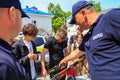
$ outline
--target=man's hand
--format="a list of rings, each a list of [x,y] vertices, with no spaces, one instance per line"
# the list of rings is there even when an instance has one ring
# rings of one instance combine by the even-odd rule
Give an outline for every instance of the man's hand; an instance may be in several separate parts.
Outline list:
[[[46,78],[47,74],[47,73],[46,69],[42,69],[42,72],[41,72],[44,78]]]
[[[67,64],[68,63],[63,60],[61,60],[59,64],[60,69],[62,69],[66,68]]]
[[[31,53],[29,53],[28,56],[30,60],[37,60],[37,54]]]

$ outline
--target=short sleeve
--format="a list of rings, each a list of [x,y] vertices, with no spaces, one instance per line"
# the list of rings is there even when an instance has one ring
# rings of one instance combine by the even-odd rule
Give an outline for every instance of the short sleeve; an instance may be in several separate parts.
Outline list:
[[[64,42],[64,48],[68,47],[67,46],[67,43],[68,39],[67,38]]]
[[[44,46],[44,48],[50,49],[52,41],[53,41],[53,37],[49,37]]]
[[[116,40],[116,41],[120,43],[120,9],[115,9],[111,11],[110,11],[108,15],[109,17],[110,22],[109,23],[111,27],[109,29],[110,36]]]

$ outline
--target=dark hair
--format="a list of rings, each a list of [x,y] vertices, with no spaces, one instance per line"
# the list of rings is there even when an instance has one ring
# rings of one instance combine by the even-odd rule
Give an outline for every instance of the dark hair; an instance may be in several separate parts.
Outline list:
[[[36,36],[38,33],[38,28],[33,24],[29,23],[25,25],[24,25],[22,29],[23,35]]]

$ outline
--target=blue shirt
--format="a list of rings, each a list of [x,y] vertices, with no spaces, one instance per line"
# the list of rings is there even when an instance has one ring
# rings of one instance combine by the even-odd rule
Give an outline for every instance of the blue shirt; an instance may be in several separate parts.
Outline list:
[[[88,33],[86,34],[82,43],[79,47],[79,49],[86,52],[89,65],[90,72],[91,78],[93,80],[120,80],[120,9],[113,9],[105,14],[100,16],[97,20],[92,26],[92,27]]]
[[[14,55],[12,53],[12,48],[8,43],[1,39],[0,40],[0,80],[28,80],[26,76],[25,72],[23,68],[18,62]]]

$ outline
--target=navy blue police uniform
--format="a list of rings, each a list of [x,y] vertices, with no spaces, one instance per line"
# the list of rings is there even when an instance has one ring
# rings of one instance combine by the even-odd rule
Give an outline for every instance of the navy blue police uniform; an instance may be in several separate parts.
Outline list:
[[[8,43],[1,39],[0,40],[0,80],[28,80],[25,72],[24,68],[20,65],[15,57],[12,52],[12,48]]]
[[[85,35],[82,43],[79,47],[79,49],[86,52],[87,53],[87,57],[89,65],[90,72],[91,78],[93,80],[120,80],[120,9],[113,9],[105,14],[101,15],[97,20],[92,26],[89,32]]]

